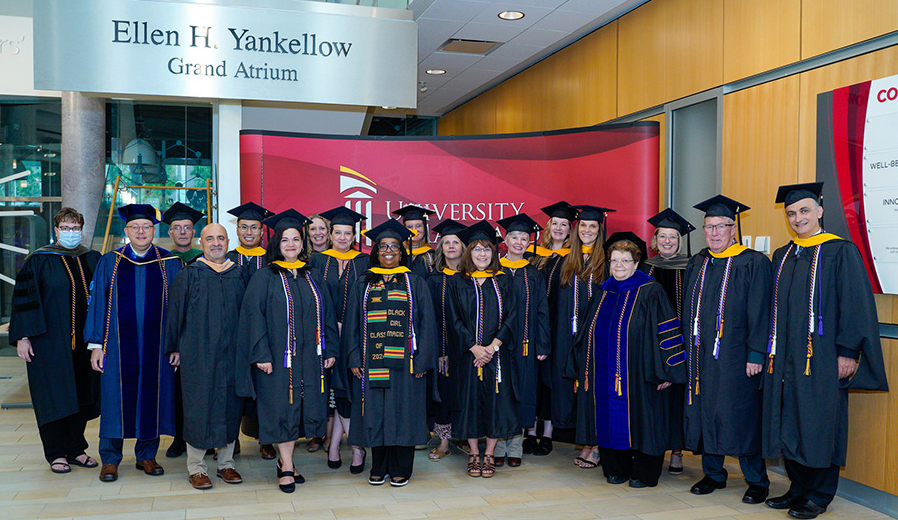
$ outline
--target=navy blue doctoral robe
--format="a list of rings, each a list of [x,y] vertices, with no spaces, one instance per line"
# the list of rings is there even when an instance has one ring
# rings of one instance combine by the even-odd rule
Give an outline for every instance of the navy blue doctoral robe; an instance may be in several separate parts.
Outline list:
[[[101,257],[94,274],[84,333],[85,342],[105,345],[106,354],[104,370],[101,376],[101,406],[100,437],[150,439],[174,434],[174,370],[164,352],[163,338],[168,291],[169,286],[182,267],[182,261],[167,250],[153,245],[144,257],[139,257],[126,245]]]

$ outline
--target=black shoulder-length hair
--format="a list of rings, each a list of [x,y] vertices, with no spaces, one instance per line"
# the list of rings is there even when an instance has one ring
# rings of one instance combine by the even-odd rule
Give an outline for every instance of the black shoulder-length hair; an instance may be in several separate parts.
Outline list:
[[[285,228],[276,230],[271,238],[268,242],[266,250],[266,262],[270,265],[272,269],[281,270],[281,267],[272,263],[275,261],[284,261],[285,259],[280,250],[280,242],[286,229],[295,229],[299,232],[302,239],[303,248],[299,255],[298,260],[307,262],[309,258],[309,247],[307,235],[302,227],[287,227]],[[301,269],[309,269],[308,264]]]
[[[396,238],[387,236],[388,237],[382,237],[375,241],[370,252],[370,267],[382,267],[380,263],[378,255],[380,242],[385,238]],[[409,255],[402,242],[399,242],[400,261],[399,266],[408,267],[408,259]],[[375,283],[380,279],[382,275],[368,272],[365,277],[365,282],[369,284]]]
[[[497,273],[500,269],[500,264],[499,260],[498,247],[490,241],[486,240],[474,240],[466,246],[459,264],[459,271],[462,276],[469,279],[471,274],[477,270],[472,258],[472,252],[475,247],[480,246],[489,246],[492,250],[492,258],[487,270]]]

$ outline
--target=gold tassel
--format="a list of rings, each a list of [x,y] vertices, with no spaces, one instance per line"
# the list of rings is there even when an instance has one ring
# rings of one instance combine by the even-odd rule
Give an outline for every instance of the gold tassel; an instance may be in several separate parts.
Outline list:
[[[616,374],[615,379],[615,391],[619,397],[622,395],[621,382],[620,374]]]
[[[768,373],[773,374],[773,369],[774,371],[773,364],[774,356],[775,355],[771,354],[769,356],[769,364]]]
[[[810,356],[808,356],[807,359],[806,365],[806,369],[804,373],[805,376],[809,376],[810,374]]]
[[[410,354],[409,358],[410,362],[410,374],[414,374],[413,364],[413,360],[414,358],[413,354]]]
[[[523,343],[523,357],[528,357],[529,353],[529,340],[524,340]]]
[[[291,384],[289,388],[289,404],[293,405],[293,385]]]
[[[483,379],[483,369],[482,367],[478,367],[478,372],[477,370],[479,380],[482,381]]]
[[[320,392],[323,393],[325,392],[325,378],[323,374],[320,377],[320,388],[321,388]]]
[[[698,376],[696,376],[695,395],[700,395],[699,384],[699,380]]]

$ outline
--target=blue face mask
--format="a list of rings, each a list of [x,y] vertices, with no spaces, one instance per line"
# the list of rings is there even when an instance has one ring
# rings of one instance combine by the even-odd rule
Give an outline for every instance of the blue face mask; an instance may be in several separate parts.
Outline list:
[[[72,249],[76,247],[81,243],[82,237],[82,231],[59,231],[59,244],[67,248]]]

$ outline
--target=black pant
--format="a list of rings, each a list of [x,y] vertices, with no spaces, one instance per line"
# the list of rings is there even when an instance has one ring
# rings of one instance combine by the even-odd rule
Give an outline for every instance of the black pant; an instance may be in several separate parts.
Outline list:
[[[784,459],[784,465],[788,476],[791,482],[790,491],[795,495],[809,499],[819,506],[826,507],[832,502],[838,487],[840,467],[832,464],[829,468],[811,468],[789,459]]]
[[[59,458],[73,459],[84,453],[88,446],[84,435],[87,419],[84,413],[80,412],[70,416],[38,426],[46,460],[50,462]]]
[[[372,456],[372,463],[370,475],[377,477],[384,477],[388,475],[391,477],[401,477],[410,478],[413,470],[414,454],[414,446],[380,446],[371,448]]]
[[[184,418],[182,392],[181,375],[181,370],[179,369],[175,371],[174,384],[174,397],[175,429],[175,433],[173,442],[183,441],[183,436]]]
[[[613,476],[639,480],[649,486],[653,487],[657,485],[663,467],[664,455],[650,455],[634,450],[621,450],[599,447],[600,458],[605,477]]]

